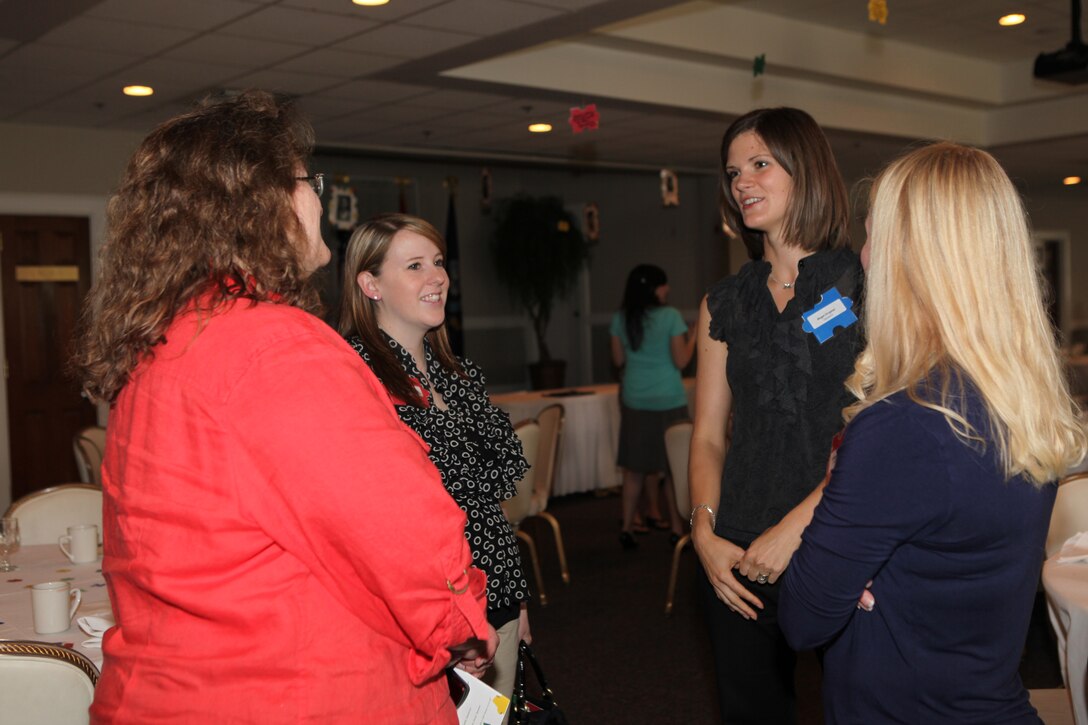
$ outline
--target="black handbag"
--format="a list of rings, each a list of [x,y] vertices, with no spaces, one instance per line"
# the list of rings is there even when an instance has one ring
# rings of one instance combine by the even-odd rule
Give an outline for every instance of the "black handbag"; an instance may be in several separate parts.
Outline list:
[[[513,694],[513,711],[511,715],[510,725],[568,725],[568,720],[555,701],[554,695],[545,678],[543,671],[530,646],[523,641],[519,645],[519,652],[516,677]],[[525,665],[527,661],[531,667],[542,692],[540,696],[527,695],[526,690],[526,678]]]

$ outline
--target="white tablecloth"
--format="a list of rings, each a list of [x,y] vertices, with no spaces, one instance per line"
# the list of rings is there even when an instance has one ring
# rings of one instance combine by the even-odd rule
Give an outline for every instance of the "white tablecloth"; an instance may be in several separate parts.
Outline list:
[[[534,417],[546,406],[557,403],[563,404],[565,412],[564,425],[555,480],[552,495],[556,496],[617,486],[622,483],[621,474],[616,464],[620,418],[617,383],[540,391],[525,391],[492,396],[493,403],[509,413],[514,423]],[[693,388],[693,380],[684,380],[690,398]]]
[[[571,389],[519,392],[493,396],[493,403],[509,413],[513,422],[535,417],[544,407],[557,403],[564,405],[564,425],[552,495],[556,496],[614,486],[620,483],[619,472],[615,463],[618,440],[620,415],[617,384],[609,384]],[[576,395],[562,395],[575,390]]]
[[[1057,636],[1063,676],[1072,701],[1076,725],[1088,725],[1088,563],[1072,563],[1058,564],[1056,555],[1045,561],[1041,578],[1047,595],[1050,618]]]
[[[81,643],[90,637],[78,628],[75,620],[82,616],[108,614],[110,610],[108,593],[101,571],[101,561],[87,564],[72,564],[56,545],[23,546],[10,560],[20,568],[10,572],[0,572],[0,639],[38,641],[68,645],[88,657],[101,669],[102,653],[101,648],[84,648]],[[55,634],[39,634],[34,631],[30,586],[50,581],[67,581],[81,590],[82,600],[69,629]]]

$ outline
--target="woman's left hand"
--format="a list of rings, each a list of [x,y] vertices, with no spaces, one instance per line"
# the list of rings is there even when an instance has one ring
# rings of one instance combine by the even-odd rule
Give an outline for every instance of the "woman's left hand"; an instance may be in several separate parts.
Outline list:
[[[793,555],[800,546],[803,527],[796,529],[784,521],[767,529],[748,547],[743,558],[737,563],[736,567],[740,574],[754,582],[774,584],[788,565]]]
[[[523,604],[520,609],[518,629],[518,635],[519,641],[523,641],[527,644],[532,644],[532,638],[527,613],[527,607]]]

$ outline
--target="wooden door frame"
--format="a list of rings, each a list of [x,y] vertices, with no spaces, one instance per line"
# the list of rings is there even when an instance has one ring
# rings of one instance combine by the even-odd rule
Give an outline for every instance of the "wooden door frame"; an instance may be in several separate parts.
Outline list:
[[[104,237],[108,196],[58,194],[58,195],[0,192],[0,214],[19,216],[75,216],[88,218],[89,224],[91,264],[91,282],[96,279],[98,271],[98,251]],[[5,510],[10,502],[12,489],[11,468],[11,454],[9,446],[9,417],[6,380],[0,387],[0,465],[0,511]],[[6,359],[3,331],[3,318],[0,314],[0,362]],[[98,415],[100,425],[104,425],[107,412],[104,406],[99,406]]]

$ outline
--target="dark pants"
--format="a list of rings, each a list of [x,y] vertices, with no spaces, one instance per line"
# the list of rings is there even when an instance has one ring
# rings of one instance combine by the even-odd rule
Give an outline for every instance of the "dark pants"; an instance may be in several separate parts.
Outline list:
[[[700,566],[700,577],[711,643],[716,667],[717,685],[723,725],[792,725],[797,722],[795,679],[796,654],[788,645],[777,623],[777,607],[781,583],[760,585],[734,572],[738,580],[757,596],[764,605],[756,620],[746,620],[718,599]]]

